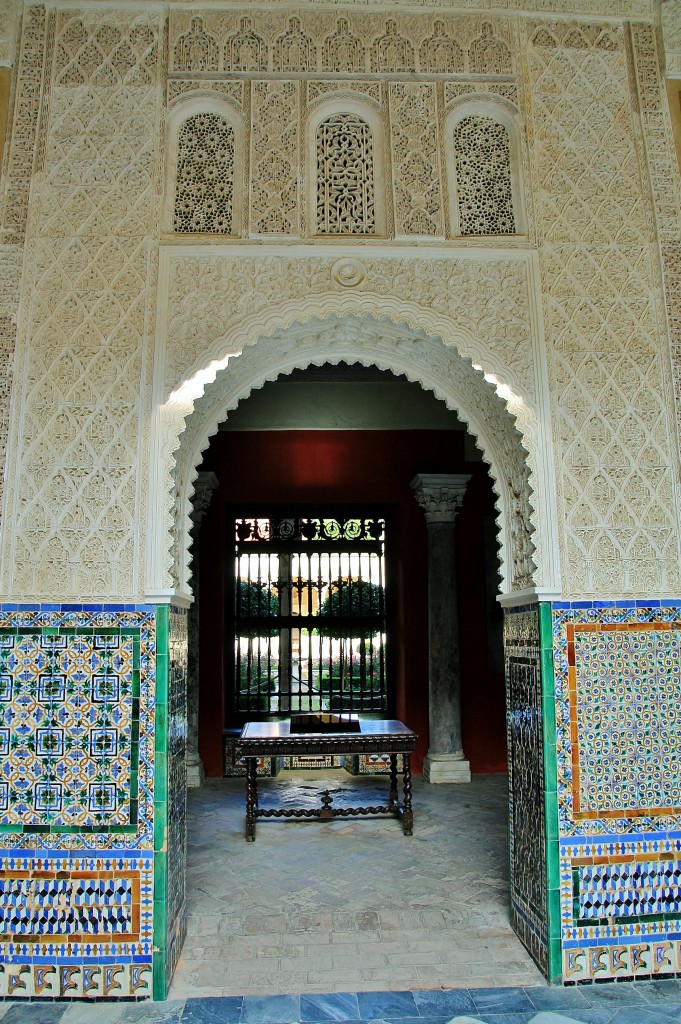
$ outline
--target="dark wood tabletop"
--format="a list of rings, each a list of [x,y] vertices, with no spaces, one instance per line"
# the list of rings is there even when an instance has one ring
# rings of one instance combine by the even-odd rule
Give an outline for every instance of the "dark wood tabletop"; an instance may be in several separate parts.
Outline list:
[[[283,721],[249,722],[244,726],[236,746],[237,757],[297,754],[304,753],[319,754],[375,752],[380,753],[409,753],[413,751],[417,735],[398,720],[360,720],[360,732],[319,732],[291,733],[290,720]]]

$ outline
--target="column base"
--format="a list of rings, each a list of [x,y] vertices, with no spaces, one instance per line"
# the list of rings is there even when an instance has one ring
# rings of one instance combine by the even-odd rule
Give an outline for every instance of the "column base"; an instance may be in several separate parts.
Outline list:
[[[428,754],[424,760],[423,769],[423,777],[427,782],[435,784],[444,783],[471,783],[470,762],[461,755],[453,754]]]
[[[186,768],[186,784],[187,788],[200,788],[204,780],[204,770],[202,762],[199,758],[197,762],[187,763]]]

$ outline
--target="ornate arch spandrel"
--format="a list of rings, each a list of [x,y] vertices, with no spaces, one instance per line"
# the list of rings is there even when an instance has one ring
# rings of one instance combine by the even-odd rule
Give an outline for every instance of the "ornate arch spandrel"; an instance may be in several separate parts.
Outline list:
[[[541,470],[539,426],[534,407],[519,399],[514,416],[495,390],[498,382],[489,383],[468,359],[462,357],[451,339],[455,332],[450,325],[448,345],[438,336],[428,336],[419,325],[398,318],[349,315],[338,306],[340,314],[329,314],[328,303],[301,325],[300,308],[273,311],[266,324],[258,317],[246,328],[241,324],[241,351],[219,365],[216,359],[207,364],[201,395],[194,401],[181,397],[181,388],[159,411],[164,453],[174,451],[170,462],[163,466],[166,521],[159,538],[163,546],[155,565],[162,559],[165,587],[186,589],[188,574],[188,538],[193,483],[203,450],[227,412],[265,382],[291,370],[325,362],[354,361],[394,371],[432,391],[466,422],[491,471],[496,494],[503,583],[504,590],[521,590],[546,583],[542,563],[542,518],[531,505],[534,479]]]

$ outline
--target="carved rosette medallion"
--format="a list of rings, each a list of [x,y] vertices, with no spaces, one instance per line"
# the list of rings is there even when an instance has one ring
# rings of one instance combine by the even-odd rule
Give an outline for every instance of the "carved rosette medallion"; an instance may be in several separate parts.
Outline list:
[[[344,288],[349,288],[356,287],[364,281],[366,276],[366,269],[363,263],[359,259],[349,258],[343,258],[336,261],[331,268],[331,278],[335,283]]]

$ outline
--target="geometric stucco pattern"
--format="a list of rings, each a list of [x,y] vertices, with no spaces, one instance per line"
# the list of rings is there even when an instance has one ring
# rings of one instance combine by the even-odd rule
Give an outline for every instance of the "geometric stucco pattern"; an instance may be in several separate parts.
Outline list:
[[[6,504],[14,523],[13,551],[3,568],[3,589],[16,595],[136,595],[143,536],[136,526],[145,518],[138,464],[144,450],[145,348],[154,290],[151,236],[156,232],[158,156],[158,16],[125,12],[58,12],[56,18],[54,73],[44,143],[44,179],[41,193],[35,188],[26,292],[31,298],[24,313],[19,348],[22,394],[13,426],[18,473],[13,474]]]
[[[655,297],[657,253],[650,240],[650,205],[635,144],[636,135],[623,28],[569,24],[529,24],[528,78],[532,96],[536,194],[550,382],[554,393],[553,422],[562,522],[563,593],[585,595],[679,593],[680,580],[667,384],[669,371],[664,334],[660,333]]]

